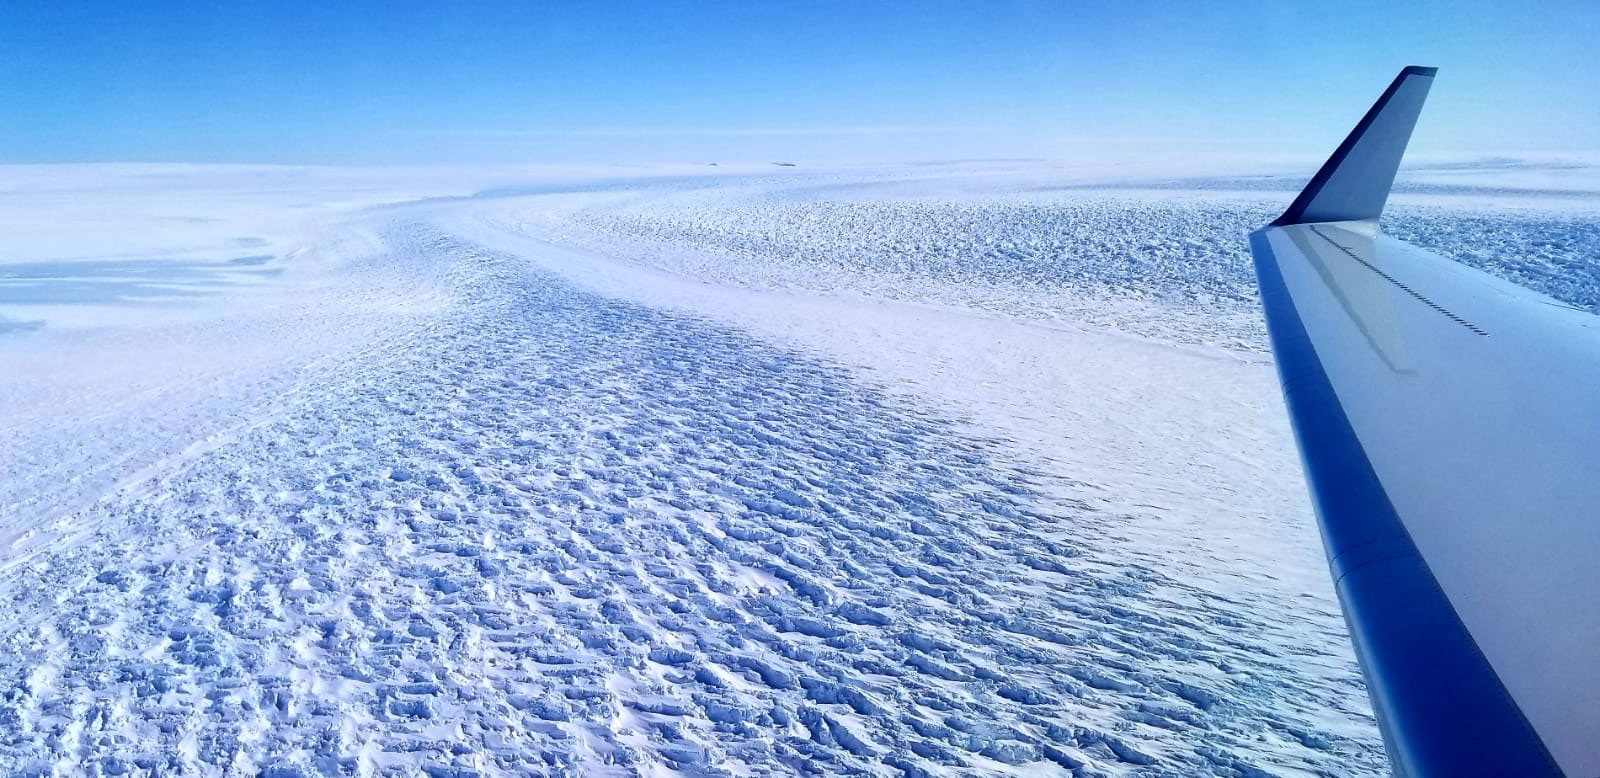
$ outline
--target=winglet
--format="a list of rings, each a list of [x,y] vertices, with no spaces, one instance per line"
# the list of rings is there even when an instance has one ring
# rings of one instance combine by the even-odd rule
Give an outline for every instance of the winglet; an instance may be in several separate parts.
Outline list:
[[[1393,183],[1397,169],[1437,70],[1432,67],[1409,66],[1404,68],[1287,210],[1271,226],[1338,221],[1375,220],[1380,216]]]

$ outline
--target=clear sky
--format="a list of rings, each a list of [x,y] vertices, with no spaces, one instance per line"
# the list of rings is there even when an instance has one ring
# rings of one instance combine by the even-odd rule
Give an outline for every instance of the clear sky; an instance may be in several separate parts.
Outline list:
[[[612,162],[793,159],[854,161],[1116,154],[1145,149],[1298,152],[1330,150],[1402,65],[1442,67],[1414,150],[1496,154],[1600,149],[1600,2],[1260,2],[828,1],[564,2],[357,0],[346,2],[78,2],[0,1],[0,162],[135,161],[397,164],[508,162]]]

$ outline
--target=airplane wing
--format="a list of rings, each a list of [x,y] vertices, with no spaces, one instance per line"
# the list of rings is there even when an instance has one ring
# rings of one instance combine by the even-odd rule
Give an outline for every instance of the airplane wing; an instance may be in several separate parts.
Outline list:
[[[1336,587],[1396,775],[1600,776],[1600,354],[1600,317],[1380,234],[1377,222],[1436,69],[1405,68],[1281,218],[1251,235],[1251,246],[1275,358]]]

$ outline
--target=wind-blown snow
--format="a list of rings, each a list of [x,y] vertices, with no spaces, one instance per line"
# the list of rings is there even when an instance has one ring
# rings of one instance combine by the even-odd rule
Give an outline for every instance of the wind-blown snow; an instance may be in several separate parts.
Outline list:
[[[1008,192],[1035,178],[897,171],[507,185],[485,176],[489,196],[327,210],[271,235],[268,260],[163,263],[159,285],[196,294],[74,298],[69,316],[37,298],[97,284],[144,283],[128,259],[81,257],[68,282],[43,251],[0,263],[0,317],[33,310],[39,325],[1,333],[0,423],[8,441],[0,523],[10,548],[0,565],[0,764],[8,773],[341,775],[718,774],[1360,775],[1382,773],[1386,763],[1326,577],[1259,330],[1241,235],[1274,210],[1268,195],[1157,189]],[[1478,200],[1399,203],[1388,229],[1589,306],[1600,298],[1583,261],[1600,221],[1581,209],[1496,212]],[[224,248],[243,227],[195,237],[197,254]],[[1516,265],[1497,258],[1496,247],[1528,249]],[[458,180],[417,187],[450,195]]]

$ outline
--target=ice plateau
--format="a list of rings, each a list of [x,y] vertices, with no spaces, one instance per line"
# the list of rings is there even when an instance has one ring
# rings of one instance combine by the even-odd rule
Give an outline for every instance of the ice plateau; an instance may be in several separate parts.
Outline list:
[[[13,170],[0,177],[14,240],[0,258],[0,772],[15,775],[1379,775],[1387,764],[1325,572],[1258,320],[1244,237],[1293,193],[1276,178],[1085,182],[1068,170],[976,163],[957,169],[566,171],[388,172],[198,168]],[[1590,190],[1528,186],[1525,166],[1508,185],[1469,167],[1416,175],[1387,218],[1388,231],[1584,307],[1600,305],[1600,202]],[[86,236],[72,214],[33,220],[51,197],[93,214],[129,202],[124,221]]]

